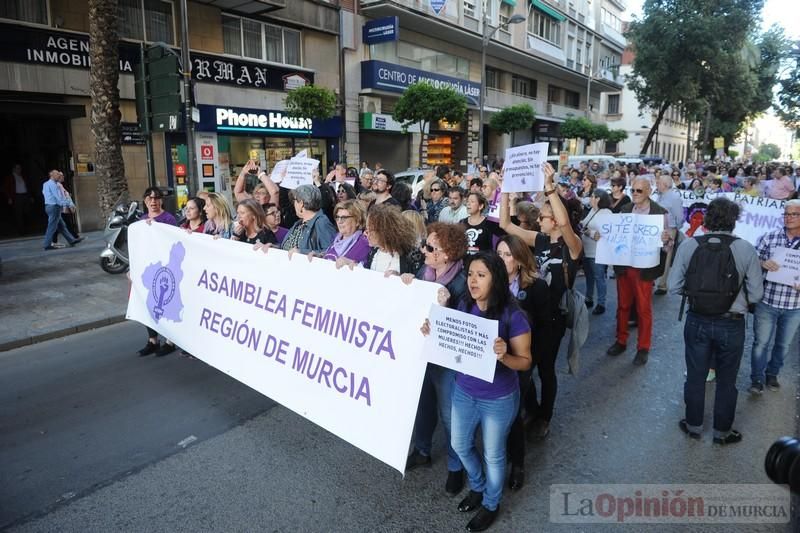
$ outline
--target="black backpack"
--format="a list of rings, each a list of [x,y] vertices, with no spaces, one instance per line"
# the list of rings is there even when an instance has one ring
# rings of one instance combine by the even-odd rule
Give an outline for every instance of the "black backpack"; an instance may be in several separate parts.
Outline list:
[[[721,315],[727,313],[742,287],[732,251],[731,244],[738,238],[730,235],[718,234],[695,237],[699,245],[692,255],[685,276],[682,294],[681,316],[683,312],[684,303],[688,300],[691,311],[701,315]]]

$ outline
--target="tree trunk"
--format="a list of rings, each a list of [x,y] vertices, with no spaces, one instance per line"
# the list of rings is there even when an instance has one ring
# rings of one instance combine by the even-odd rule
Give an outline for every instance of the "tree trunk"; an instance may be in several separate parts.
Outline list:
[[[670,104],[669,102],[664,102],[661,107],[654,123],[641,150],[641,154],[647,154],[647,152],[655,134],[666,111],[669,108]]]
[[[90,119],[92,132],[95,138],[95,173],[97,181],[98,201],[101,213],[105,216],[109,214],[121,195],[127,195],[128,189],[121,149],[121,139],[118,80],[119,72],[118,4],[117,0],[89,0],[88,7],[91,61],[90,76],[91,114]]]

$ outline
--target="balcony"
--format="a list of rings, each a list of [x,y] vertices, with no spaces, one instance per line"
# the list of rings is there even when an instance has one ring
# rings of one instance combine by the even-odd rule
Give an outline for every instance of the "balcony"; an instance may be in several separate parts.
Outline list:
[[[585,116],[586,112],[576,108],[566,106],[553,103],[547,103],[545,107],[545,114],[551,117],[563,119],[574,117]]]
[[[527,34],[528,40],[528,50],[537,55],[545,55],[555,60],[563,65],[566,60],[565,52],[560,48],[551,43],[540,38],[533,34],[529,33]]]
[[[600,26],[602,26],[602,31],[603,35],[607,37],[623,48],[628,44],[624,36],[618,31],[612,27],[604,23]]]
[[[525,103],[529,104],[534,110],[537,115],[545,114],[545,108],[544,103],[536,99],[494,89],[488,88],[486,96],[485,107],[488,109],[502,109],[514,105]]]

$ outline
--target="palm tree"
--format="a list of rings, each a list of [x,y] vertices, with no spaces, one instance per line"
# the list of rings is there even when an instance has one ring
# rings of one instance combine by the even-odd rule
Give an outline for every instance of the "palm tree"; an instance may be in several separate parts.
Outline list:
[[[90,119],[91,129],[95,139],[95,173],[97,180],[98,202],[102,215],[107,216],[120,196],[128,193],[128,186],[122,157],[118,82],[119,72],[118,4],[117,0],[88,0],[88,7],[91,63],[90,76],[91,114]]]

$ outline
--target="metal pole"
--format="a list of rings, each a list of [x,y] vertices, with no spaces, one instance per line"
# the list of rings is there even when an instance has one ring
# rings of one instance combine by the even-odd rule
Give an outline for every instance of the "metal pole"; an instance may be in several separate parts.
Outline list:
[[[688,126],[687,133],[686,145],[685,160],[687,164],[690,159],[691,143],[691,139],[692,121],[689,119],[687,119]]]
[[[488,19],[486,9],[486,3],[484,0],[482,7],[482,36],[481,59],[481,81],[479,101],[479,127],[478,152],[480,159],[480,165],[484,165],[483,142],[483,134],[484,130],[483,123],[485,96],[486,92],[485,81],[486,59],[486,50],[488,43],[487,35]]]
[[[708,149],[709,135],[709,130],[711,114],[711,107],[710,102],[707,102],[707,111],[705,119],[704,136],[704,145],[703,150]]]
[[[194,197],[199,189],[199,185],[197,177],[197,166],[195,150],[194,131],[194,124],[192,118],[192,103],[191,98],[192,94],[191,83],[191,61],[189,52],[187,0],[181,0],[181,54],[183,70],[184,99],[185,115],[185,123],[187,150],[188,183],[189,197]]]
[[[156,182],[154,164],[154,156],[149,114],[150,112],[148,83],[147,78],[147,70],[145,62],[145,52],[144,43],[140,43],[140,74],[142,82],[143,96],[143,110],[144,118],[143,125],[144,123],[143,131],[145,139],[146,157],[146,162],[149,188],[157,185]]]

